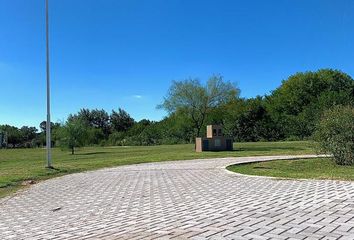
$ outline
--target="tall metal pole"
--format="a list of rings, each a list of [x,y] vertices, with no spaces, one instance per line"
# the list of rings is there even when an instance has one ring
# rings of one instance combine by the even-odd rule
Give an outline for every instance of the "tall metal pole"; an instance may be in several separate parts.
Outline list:
[[[51,127],[50,106],[50,77],[49,56],[49,26],[48,5],[48,0],[46,0],[45,6],[46,14],[46,84],[47,90],[46,88],[47,96],[47,111],[46,132],[46,144],[47,162],[47,166],[48,168],[52,168],[51,149]]]

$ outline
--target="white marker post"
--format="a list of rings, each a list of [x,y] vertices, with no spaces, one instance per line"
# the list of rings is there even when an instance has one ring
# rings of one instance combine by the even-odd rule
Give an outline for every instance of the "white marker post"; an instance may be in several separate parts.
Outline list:
[[[48,5],[48,0],[46,0],[45,4],[46,16],[46,74],[47,94],[47,111],[46,132],[46,142],[47,162],[47,168],[53,168],[52,164],[51,153],[51,127],[50,106],[50,88],[49,59],[49,26]]]

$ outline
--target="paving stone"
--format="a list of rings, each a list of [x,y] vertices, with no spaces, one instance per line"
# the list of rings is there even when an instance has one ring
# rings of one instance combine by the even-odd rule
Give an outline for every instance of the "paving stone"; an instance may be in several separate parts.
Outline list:
[[[144,164],[125,166],[69,175],[38,183],[12,196],[0,200],[0,239],[104,239],[109,240],[118,239],[251,239],[354,239],[354,183],[337,181],[295,180],[277,180],[269,178],[247,176],[231,173],[225,170],[225,166],[238,163],[279,159],[291,159],[295,156],[273,156],[271,157],[251,157],[177,161]],[[312,156],[296,156],[297,157],[314,157]]]

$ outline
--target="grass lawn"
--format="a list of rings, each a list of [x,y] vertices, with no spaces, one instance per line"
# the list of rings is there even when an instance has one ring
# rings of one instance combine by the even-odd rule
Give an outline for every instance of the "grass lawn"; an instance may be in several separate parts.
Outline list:
[[[0,150],[0,197],[4,196],[22,187],[21,184],[26,180],[42,180],[71,173],[108,167],[131,164],[172,160],[180,160],[201,158],[224,157],[231,157],[269,155],[304,154],[313,154],[311,143],[304,141],[298,141],[294,142],[268,142],[246,143],[236,143],[234,147],[235,151],[223,152],[212,152],[194,153],[194,145],[190,144],[178,145],[168,145],[144,147],[89,147],[79,149],[75,155],[71,155],[69,151],[63,151],[59,149],[53,149],[53,164],[56,169],[54,170],[45,169],[45,149],[6,149]]]
[[[313,158],[309,159],[289,160],[277,160],[266,162],[260,162],[245,164],[229,166],[227,169],[234,172],[251,175],[257,175],[284,178],[307,179],[320,179],[343,180],[354,180],[354,166],[340,166],[335,164],[332,158]]]

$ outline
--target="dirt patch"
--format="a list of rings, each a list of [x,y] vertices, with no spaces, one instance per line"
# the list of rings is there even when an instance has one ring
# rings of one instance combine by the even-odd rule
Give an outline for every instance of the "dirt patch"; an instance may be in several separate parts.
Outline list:
[[[36,183],[36,181],[32,180],[26,180],[22,182],[21,185],[23,186],[27,186],[32,185]]]

